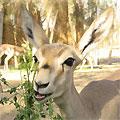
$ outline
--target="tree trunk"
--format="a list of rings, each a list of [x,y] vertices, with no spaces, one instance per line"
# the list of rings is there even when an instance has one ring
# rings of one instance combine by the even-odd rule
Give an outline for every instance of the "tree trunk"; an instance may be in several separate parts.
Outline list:
[[[2,44],[2,40],[3,30],[3,11],[0,11],[0,44]]]
[[[0,46],[2,44],[2,40],[3,32],[3,13],[2,6],[0,9]],[[1,63],[1,57],[0,59],[0,65]],[[1,6],[1,3],[0,5]]]
[[[53,26],[51,30],[50,38],[50,42],[51,44],[53,40],[54,30],[56,22],[58,11],[57,11],[55,16],[54,19]]]
[[[70,27],[72,37],[73,43],[74,46],[76,42],[76,22],[75,9],[75,2],[76,4],[75,0],[68,0],[68,15]]]
[[[49,24],[52,11],[52,7],[51,7],[48,13],[46,20],[47,25],[46,32],[47,37],[49,37]]]
[[[1,83],[0,84],[0,93],[3,93],[3,91]]]

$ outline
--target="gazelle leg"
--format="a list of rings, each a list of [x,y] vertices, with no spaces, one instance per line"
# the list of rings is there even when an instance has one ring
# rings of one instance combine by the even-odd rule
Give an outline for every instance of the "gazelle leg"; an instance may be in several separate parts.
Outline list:
[[[86,62],[87,61],[86,58],[82,61],[82,64],[80,68],[81,71]]]
[[[92,58],[88,56],[86,56],[86,58],[89,62],[91,67],[92,70],[93,68]]]
[[[4,63],[5,61],[4,65],[4,69],[7,69],[8,71],[8,62],[13,56],[13,52],[9,52],[11,53],[7,54],[7,58],[6,56]]]
[[[2,48],[0,48],[0,65],[1,63],[1,58],[4,54],[4,52]]]
[[[14,58],[15,68],[18,68],[18,64],[17,57],[15,54]]]
[[[87,61],[88,60],[90,64],[91,68],[92,69],[93,69],[93,65],[91,57],[87,56],[86,56],[82,63],[82,64],[80,68],[81,71],[83,67]]]

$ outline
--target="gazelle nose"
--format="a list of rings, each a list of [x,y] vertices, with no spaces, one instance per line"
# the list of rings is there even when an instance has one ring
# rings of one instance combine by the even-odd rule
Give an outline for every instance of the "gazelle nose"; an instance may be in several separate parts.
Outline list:
[[[44,88],[45,88],[49,85],[49,81],[48,83],[41,84],[43,83],[37,82],[35,80],[35,84],[37,88],[37,89]]]

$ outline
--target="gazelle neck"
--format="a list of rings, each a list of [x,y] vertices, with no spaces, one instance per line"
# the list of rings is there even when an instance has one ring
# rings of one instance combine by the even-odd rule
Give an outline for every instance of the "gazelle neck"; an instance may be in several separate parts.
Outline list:
[[[54,100],[56,104],[57,104],[60,109],[60,111],[64,120],[80,120],[80,115],[81,117],[81,118],[85,118],[86,114],[85,116],[86,113],[84,112],[83,114],[83,111],[86,111],[82,109],[84,109],[84,108],[79,95],[75,87],[74,88],[74,84],[72,84],[71,88],[68,89],[63,95],[58,98],[55,98]],[[80,108],[81,110],[81,111],[79,110]]]

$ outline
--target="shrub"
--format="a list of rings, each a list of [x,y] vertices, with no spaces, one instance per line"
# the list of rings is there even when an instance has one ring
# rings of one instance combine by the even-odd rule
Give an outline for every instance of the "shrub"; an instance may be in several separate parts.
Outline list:
[[[26,69],[27,73],[27,78],[22,84],[18,84],[20,85],[14,87],[9,84],[6,80],[7,79],[2,78],[0,79],[4,84],[4,85],[8,86],[9,89],[7,91],[11,96],[8,98],[5,97],[0,100],[0,104],[4,105],[5,104],[7,103],[11,105],[12,104],[13,104],[18,112],[14,120],[39,120],[41,118],[45,118],[47,117],[52,120],[62,120],[61,116],[53,110],[52,103],[54,102],[51,100],[46,101],[48,102],[42,103],[37,103],[34,98],[33,82],[35,77],[37,64],[34,64],[32,71],[34,71],[33,80],[31,83],[29,78],[31,73],[31,66],[33,62],[32,53],[29,47],[26,48],[26,54],[20,60],[21,62],[19,66],[19,69]]]

